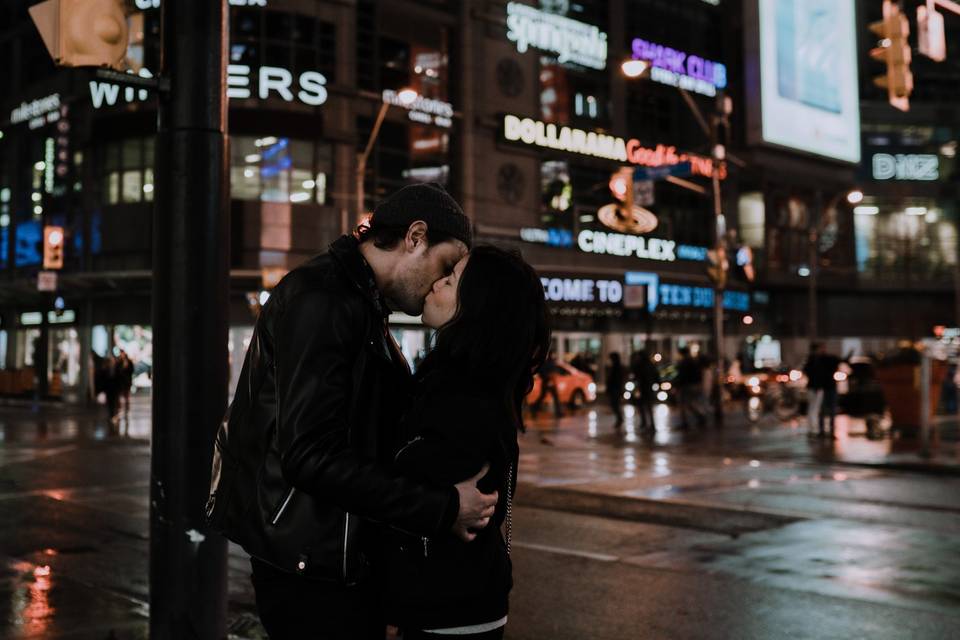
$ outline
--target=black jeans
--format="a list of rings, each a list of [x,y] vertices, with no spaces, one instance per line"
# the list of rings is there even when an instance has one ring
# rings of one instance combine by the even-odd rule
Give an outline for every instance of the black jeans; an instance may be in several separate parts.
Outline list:
[[[325,640],[384,640],[386,626],[377,594],[372,585],[348,587],[333,583],[309,580],[298,575],[281,571],[256,559],[251,559],[252,581],[256,596],[256,603],[261,622],[272,640],[296,639]]]

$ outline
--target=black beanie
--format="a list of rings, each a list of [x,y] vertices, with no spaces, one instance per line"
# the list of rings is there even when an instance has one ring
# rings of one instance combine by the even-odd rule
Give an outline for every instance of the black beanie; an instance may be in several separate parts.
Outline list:
[[[469,249],[472,245],[472,232],[470,222],[460,206],[439,183],[419,183],[405,186],[377,205],[372,214],[371,226],[406,227],[418,220],[425,221],[429,229],[461,240]]]

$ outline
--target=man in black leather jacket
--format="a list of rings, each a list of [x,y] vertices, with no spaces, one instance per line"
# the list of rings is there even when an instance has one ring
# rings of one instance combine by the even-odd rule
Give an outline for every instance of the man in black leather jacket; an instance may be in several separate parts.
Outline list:
[[[429,486],[391,472],[390,452],[396,449],[397,425],[409,399],[410,371],[386,324],[391,309],[418,316],[432,283],[450,271],[471,245],[470,223],[458,205],[439,185],[406,186],[376,208],[369,226],[358,237],[345,236],[330,245],[330,250],[288,273],[274,289],[257,322],[231,407],[217,435],[207,515],[211,525],[252,555],[253,582],[261,620],[272,638],[384,638],[384,626],[379,604],[367,578],[370,558],[378,554],[371,521],[428,537],[451,529],[466,540],[489,523],[498,496],[478,493],[475,477],[454,486]]]

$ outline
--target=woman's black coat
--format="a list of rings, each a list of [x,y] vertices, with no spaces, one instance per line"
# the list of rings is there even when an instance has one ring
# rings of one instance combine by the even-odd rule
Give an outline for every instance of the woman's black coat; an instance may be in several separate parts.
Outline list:
[[[512,569],[501,527],[506,517],[509,482],[511,496],[515,486],[518,455],[516,424],[506,400],[499,397],[502,380],[486,381],[462,367],[440,365],[432,367],[429,358],[420,370],[414,400],[401,426],[408,441],[397,453],[395,463],[399,472],[406,476],[440,486],[454,484],[478,474],[486,462],[491,467],[478,485],[484,493],[499,491],[499,498],[495,513],[489,525],[471,542],[464,542],[450,532],[429,539],[393,530],[386,535],[386,555],[383,575],[387,610],[393,623],[426,629],[472,625],[498,620],[507,614],[508,594],[512,584]]]

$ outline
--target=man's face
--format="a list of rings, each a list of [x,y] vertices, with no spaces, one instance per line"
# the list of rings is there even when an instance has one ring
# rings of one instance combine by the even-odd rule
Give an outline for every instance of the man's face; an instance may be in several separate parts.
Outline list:
[[[455,266],[469,251],[462,241],[454,239],[431,245],[423,241],[415,248],[404,255],[390,298],[400,311],[416,317],[422,313],[425,299],[436,281],[451,274]]]

